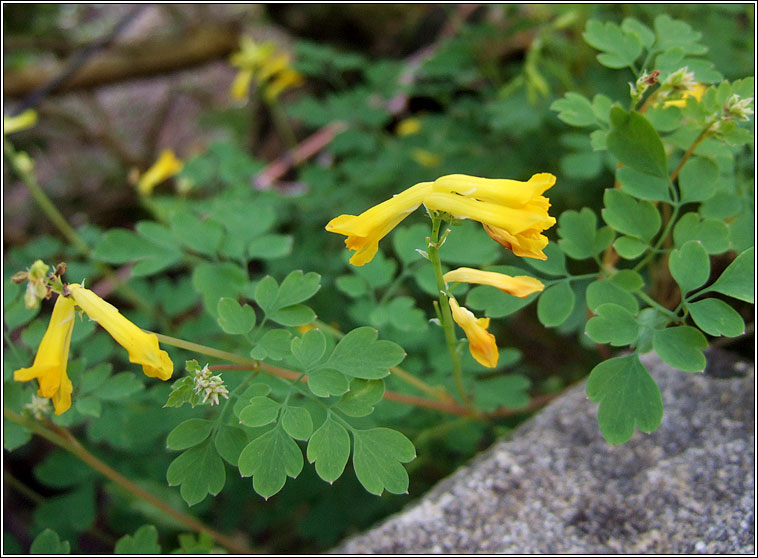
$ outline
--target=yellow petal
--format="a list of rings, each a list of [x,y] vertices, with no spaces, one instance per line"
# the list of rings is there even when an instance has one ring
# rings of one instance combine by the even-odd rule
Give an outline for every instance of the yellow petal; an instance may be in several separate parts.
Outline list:
[[[24,368],[14,371],[14,381],[28,381],[36,377],[39,383],[38,395],[52,399],[56,415],[60,415],[71,407],[71,395],[73,388],[70,380],[67,375],[67,364],[71,338],[75,319],[74,301],[69,298],[59,296],[56,301],[49,325],[40,343],[33,365],[28,368]]]
[[[434,180],[434,192],[456,193],[466,197],[516,208],[522,207],[535,198],[541,195],[555,184],[556,177],[549,173],[534,174],[527,182],[508,179],[490,179],[460,174],[447,175]]]
[[[421,129],[421,123],[420,119],[413,117],[409,117],[399,122],[396,127],[395,131],[396,135],[401,136],[405,136],[412,135],[418,133]]]
[[[72,283],[69,288],[76,303],[89,317],[105,329],[114,339],[118,343],[128,351],[130,363],[141,364],[145,375],[158,378],[164,381],[170,379],[173,372],[173,363],[167,353],[160,349],[158,340],[155,334],[145,332],[127,319],[113,306],[101,298],[92,291]]]
[[[420,183],[369,209],[358,216],[350,215],[341,215],[331,220],[326,226],[327,231],[348,236],[345,242],[348,249],[357,251],[350,259],[351,264],[361,266],[371,261],[378,249],[378,242],[422,203],[424,197],[431,189],[432,182]]]
[[[469,349],[471,354],[475,360],[484,366],[490,368],[496,368],[499,355],[495,337],[486,330],[489,325],[489,318],[483,318],[477,319],[468,309],[460,307],[455,298],[450,297],[449,300],[451,310],[454,321],[463,329],[469,341]]]
[[[516,235],[511,234],[506,230],[501,228],[490,226],[484,223],[484,228],[491,238],[508,249],[512,250],[515,255],[521,257],[528,257],[541,260],[547,260],[547,257],[542,250],[548,245],[548,238],[535,230],[528,230]]]
[[[490,272],[466,267],[463,267],[447,272],[443,277],[446,282],[459,282],[479,284],[492,286],[513,296],[524,298],[536,292],[540,292],[544,289],[544,285],[534,277],[526,276],[510,276],[505,274],[494,272]]]
[[[514,235],[518,234],[528,229],[536,229],[543,230],[552,226],[556,222],[554,218],[548,215],[546,209],[543,209],[544,202],[539,201],[526,204],[523,208],[517,209],[490,202],[473,199],[461,195],[450,193],[432,192],[423,200],[426,207],[431,210],[437,210],[446,212],[460,219],[472,219],[488,225],[505,229]]]
[[[247,70],[243,69],[238,72],[230,88],[230,94],[233,99],[240,101],[246,99],[248,95],[253,75],[252,70]]]
[[[138,190],[145,195],[150,195],[155,187],[160,183],[172,177],[180,172],[183,167],[183,162],[177,158],[172,150],[166,149],[160,155],[156,163],[141,176],[138,182]]]

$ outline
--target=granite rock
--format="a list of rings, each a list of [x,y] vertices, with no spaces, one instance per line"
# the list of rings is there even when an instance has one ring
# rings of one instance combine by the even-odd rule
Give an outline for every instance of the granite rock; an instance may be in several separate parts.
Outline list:
[[[728,353],[710,351],[705,374],[690,374],[674,370],[649,353],[642,360],[660,387],[666,411],[661,428],[649,435],[636,432],[632,440],[621,446],[611,446],[602,439],[596,420],[597,405],[587,400],[583,383],[569,390],[505,440],[501,441],[435,487],[419,501],[369,531],[345,541],[333,552],[348,553],[754,553],[755,404],[754,365],[736,359]]]

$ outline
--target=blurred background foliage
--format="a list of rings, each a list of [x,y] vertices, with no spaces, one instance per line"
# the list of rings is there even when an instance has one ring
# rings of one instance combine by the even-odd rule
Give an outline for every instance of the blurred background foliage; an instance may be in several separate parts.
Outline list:
[[[402,366],[433,384],[450,382],[442,335],[429,331],[434,278],[416,253],[429,229],[420,211],[380,244],[380,254],[365,268],[349,268],[342,239],[322,229],[337,213],[355,214],[416,183],[452,173],[526,180],[534,172],[552,172],[559,180],[550,193],[552,215],[586,206],[600,210],[603,190],[612,185],[615,162],[604,152],[593,151],[588,137],[563,124],[548,107],[568,91],[625,99],[633,75],[601,66],[581,36],[588,18],[618,22],[629,15],[649,25],[661,12],[687,22],[700,33],[714,67],[730,81],[753,74],[754,10],[751,4],[495,5],[146,5],[137,10],[130,6],[5,4],[4,13],[5,113],[32,102],[41,116],[36,128],[13,136],[15,146],[34,157],[40,183],[93,250],[86,255],[61,239],[14,176],[4,173],[5,335],[15,350],[6,352],[5,379],[20,362],[29,362],[47,322],[18,303],[22,295],[7,279],[39,258],[69,263],[68,281],[104,281],[101,265],[129,262],[130,244],[105,231],[155,220],[181,240],[189,221],[206,240],[221,229],[244,236],[247,249],[203,245],[192,240],[151,252],[154,266],[128,282],[150,308],[133,307],[129,294],[118,290],[111,297],[140,326],[233,351],[240,348],[215,322],[217,296],[251,297],[258,280],[268,273],[281,280],[292,268],[320,273],[323,287],[310,302],[321,321],[343,331],[362,325],[374,326],[409,352]],[[43,527],[53,528],[79,552],[108,552],[117,538],[149,522],[159,527],[165,547],[195,552],[211,549],[209,541],[168,538],[182,532],[175,523],[101,479],[76,460],[37,439],[6,456],[5,552],[26,548]],[[238,533],[271,552],[321,551],[408,503],[409,496],[369,496],[350,473],[328,486],[308,467],[267,503],[252,492],[249,480],[229,474],[225,491],[192,507],[191,512],[225,533]],[[189,409],[162,409],[170,387],[132,377],[102,394],[97,420],[79,414],[69,419],[99,455],[179,509],[186,508],[175,489],[166,487],[165,471],[173,456],[164,450],[166,432],[191,414]],[[512,374],[485,376],[475,396],[482,409],[495,409],[508,394],[512,408],[561,389],[584,376],[600,358],[593,345],[563,336],[583,315],[555,330],[541,327],[533,305],[491,325],[503,348],[499,366]],[[385,401],[370,419],[402,429],[415,443],[419,457],[409,465],[412,499],[525,419],[527,413],[484,424]],[[232,102],[228,92],[236,71],[227,61],[242,35],[276,43],[306,80],[270,104],[254,91],[244,103]],[[442,254],[447,265],[513,264],[516,260],[468,222],[452,235]],[[164,148],[172,148],[186,163],[183,171],[148,197],[139,197],[132,178],[150,165]],[[75,335],[73,368],[111,367],[111,344],[104,332],[80,327]],[[73,58],[105,37],[109,38],[88,61],[102,55],[111,66],[75,77],[35,100],[34,93],[71,67]],[[312,139],[319,147],[312,156],[286,157],[291,141]],[[752,151],[738,161],[752,175]],[[172,349],[177,364],[193,355]],[[134,235],[134,250],[145,250],[144,238]],[[394,377],[387,378],[388,389],[403,389]],[[187,59],[190,42],[199,54]],[[466,354],[468,372],[477,368]],[[5,398],[21,397],[11,387]]]

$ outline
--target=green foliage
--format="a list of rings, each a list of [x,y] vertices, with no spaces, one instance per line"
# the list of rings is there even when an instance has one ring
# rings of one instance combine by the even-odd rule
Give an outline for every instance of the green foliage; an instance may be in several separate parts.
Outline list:
[[[146,554],[161,554],[162,550],[158,542],[158,532],[155,526],[151,525],[143,525],[132,535],[126,535],[120,538],[116,543],[114,550],[114,554],[127,554],[131,555]]]
[[[30,554],[42,554],[46,555],[65,554],[70,554],[71,550],[69,541],[61,541],[59,535],[54,531],[50,529],[45,529],[33,540],[30,550]]]

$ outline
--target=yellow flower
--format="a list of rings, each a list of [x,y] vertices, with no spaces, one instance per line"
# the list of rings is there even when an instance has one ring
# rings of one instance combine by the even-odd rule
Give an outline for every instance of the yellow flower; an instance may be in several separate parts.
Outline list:
[[[501,273],[484,271],[466,267],[462,267],[448,272],[442,278],[447,282],[459,282],[472,283],[492,286],[506,293],[520,298],[524,298],[532,294],[543,290],[544,286],[540,281],[533,277],[527,276],[511,276]]]
[[[437,166],[441,163],[442,159],[439,155],[433,153],[427,150],[417,148],[412,150],[411,155],[413,160],[426,167],[433,167]]]
[[[178,174],[183,169],[183,162],[177,158],[172,150],[166,149],[160,155],[155,164],[140,177],[137,184],[139,192],[149,196],[158,184]]]
[[[493,368],[497,366],[498,358],[498,350],[495,338],[492,334],[487,331],[490,320],[489,318],[476,318],[472,312],[465,308],[460,307],[454,297],[450,297],[449,302],[454,321],[463,329],[469,341],[469,347],[471,354],[475,360],[484,366],[489,368]]]
[[[676,100],[666,101],[662,104],[664,108],[673,106],[682,108],[686,106],[686,99],[689,97],[694,97],[698,101],[700,101],[707,89],[707,86],[701,83],[695,83],[691,88],[683,92],[681,99]]]
[[[488,233],[492,238],[519,256],[546,260],[543,250],[547,243],[547,238],[541,233],[555,224],[556,220],[547,213],[551,203],[542,194],[555,184],[555,176],[549,173],[534,174],[527,182],[505,179],[489,179],[463,175],[449,175],[438,178],[434,183],[433,192],[423,201],[428,209],[444,211],[460,219],[468,218],[481,222]]]
[[[405,136],[412,135],[418,133],[421,129],[421,122],[419,118],[410,117],[401,121],[397,124],[395,132],[399,136]]]
[[[16,116],[3,116],[3,134],[10,134],[30,128],[36,124],[38,117],[37,113],[33,109],[29,109]]]
[[[59,296],[56,301],[48,328],[41,341],[32,366],[14,371],[14,380],[21,382],[36,378],[39,383],[38,396],[52,399],[56,415],[60,415],[69,409],[71,405],[72,384],[67,375],[67,362],[75,316],[74,301],[69,298]]]
[[[285,89],[301,85],[305,79],[300,74],[289,67],[290,59],[288,54],[276,54],[276,45],[271,42],[258,44],[248,37],[243,37],[240,42],[240,50],[230,57],[230,63],[240,69],[231,86],[230,93],[235,100],[244,100],[248,95],[253,78],[261,85],[268,84],[263,90],[264,97],[269,102],[274,100]]]
[[[155,334],[145,332],[127,319],[113,306],[91,291],[78,284],[70,284],[68,287],[76,304],[94,321],[98,322],[114,339],[118,343],[128,351],[130,363],[141,364],[145,375],[158,378],[165,381],[169,379],[173,372],[173,363],[167,353],[160,349],[158,340]]]
[[[357,251],[350,259],[350,263],[356,266],[361,266],[371,261],[378,250],[378,242],[422,203],[431,191],[432,182],[422,182],[369,209],[358,216],[352,215],[341,215],[331,220],[326,226],[327,231],[348,236],[345,242],[348,249]]]

